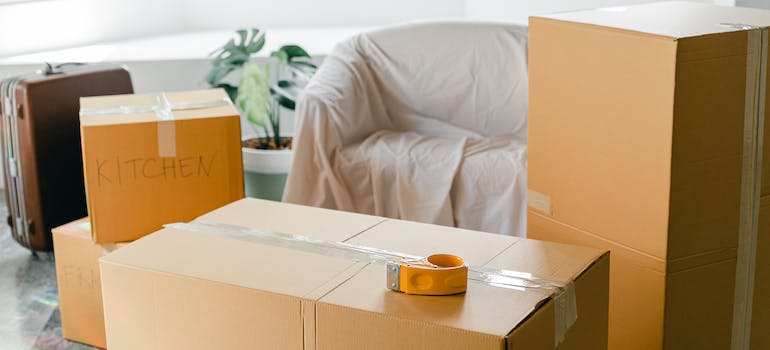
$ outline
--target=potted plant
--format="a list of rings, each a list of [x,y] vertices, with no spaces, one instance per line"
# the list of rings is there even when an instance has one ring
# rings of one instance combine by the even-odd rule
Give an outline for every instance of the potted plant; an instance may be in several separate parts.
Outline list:
[[[298,94],[317,69],[310,56],[304,49],[296,45],[285,45],[270,54],[270,60],[276,64],[267,63],[264,68],[249,62],[252,56],[261,50],[265,43],[265,32],[256,28],[248,30],[237,30],[237,37],[230,40],[212,53],[212,67],[205,79],[210,86],[224,88],[241,112],[255,136],[243,140],[243,153],[246,189],[247,196],[274,200],[280,200],[293,157],[292,136],[281,132],[281,110],[294,110]],[[233,76],[235,72],[243,72],[237,84],[233,84]]]

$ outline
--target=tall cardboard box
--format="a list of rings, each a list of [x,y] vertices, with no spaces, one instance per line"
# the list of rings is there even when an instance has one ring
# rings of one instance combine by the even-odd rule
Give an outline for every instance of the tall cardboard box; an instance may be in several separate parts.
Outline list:
[[[102,245],[91,241],[90,218],[84,218],[58,227],[52,230],[55,253],[55,260],[62,332],[64,338],[102,348],[106,348],[101,289],[100,274],[98,261],[100,257],[121,247],[123,243]]]
[[[756,265],[753,295],[751,344],[751,349],[770,349],[770,332],[765,331],[770,323],[770,196],[765,196],[760,199],[759,222],[759,228],[756,249]]]
[[[744,150],[744,118],[757,111],[756,106],[767,91],[758,87],[767,78],[761,75],[763,62],[761,33],[751,28],[770,26],[770,11],[682,2],[659,3],[584,11],[530,18],[530,64],[528,210],[529,237],[613,250],[610,296],[610,349],[727,349],[731,340]],[[753,329],[760,333],[769,326],[755,323]]]
[[[158,94],[87,97],[81,99],[81,130],[85,183],[88,207],[95,241],[100,243],[130,241],[157,230],[164,224],[170,222],[188,221],[202,214],[243,197],[243,178],[239,115],[222,89]]]
[[[226,230],[206,233],[168,228],[143,238],[101,260],[108,345],[110,349],[200,349],[225,348],[310,349],[557,349],[556,323],[562,313],[558,312],[550,290],[504,288],[483,283],[470,282],[466,293],[452,296],[414,296],[388,290],[385,285],[385,266],[293,248],[289,246],[229,235]],[[606,349],[609,256],[601,250],[528,240],[451,228],[251,199],[244,199],[201,217],[200,221],[255,228],[418,254],[440,252],[460,255],[470,264],[526,272],[565,283],[574,282],[578,320],[565,332],[558,349]],[[166,254],[183,244],[187,254]]]

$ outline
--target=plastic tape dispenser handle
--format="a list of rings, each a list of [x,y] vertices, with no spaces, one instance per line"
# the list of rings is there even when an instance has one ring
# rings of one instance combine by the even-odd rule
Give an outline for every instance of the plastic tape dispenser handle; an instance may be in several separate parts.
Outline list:
[[[386,269],[387,273],[387,287],[392,290],[414,295],[451,295],[465,292],[467,288],[468,268],[461,257],[449,254],[434,254],[426,258],[417,260],[405,259],[398,262],[389,262]]]

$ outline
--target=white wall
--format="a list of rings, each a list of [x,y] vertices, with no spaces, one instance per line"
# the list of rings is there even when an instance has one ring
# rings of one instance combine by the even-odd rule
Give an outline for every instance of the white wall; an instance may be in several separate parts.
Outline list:
[[[603,7],[617,6],[659,1],[661,0],[546,0],[531,1],[509,0],[465,0],[465,16],[472,19],[513,22],[526,24],[529,16],[533,15]],[[731,5],[732,0],[687,0],[708,3],[712,3],[724,5]]]
[[[462,17],[464,13],[464,0],[279,0],[185,0],[185,16],[188,27],[199,29],[215,29],[257,26],[267,28],[294,27],[323,27],[374,26],[397,22],[428,18],[453,18]]]
[[[0,57],[21,53],[68,47],[118,39],[146,36],[178,31],[183,28],[184,21],[181,15],[175,15],[184,0],[51,0],[41,1],[31,1],[0,4]]]
[[[734,2],[736,6],[747,7],[752,7],[759,8],[770,9],[770,0],[734,0]]]
[[[463,17],[465,0],[32,0],[4,4],[0,2],[0,57],[117,40],[178,32],[211,29],[230,29],[256,26],[264,28],[374,26],[403,21],[428,18]]]
[[[529,15],[594,7],[623,5],[655,0],[20,0],[10,3],[0,3],[0,57],[131,38],[210,29],[230,29],[256,26],[268,29],[279,28],[326,27],[367,27],[420,19],[461,18],[524,22]],[[770,0],[694,0],[729,5],[762,6],[767,6]]]

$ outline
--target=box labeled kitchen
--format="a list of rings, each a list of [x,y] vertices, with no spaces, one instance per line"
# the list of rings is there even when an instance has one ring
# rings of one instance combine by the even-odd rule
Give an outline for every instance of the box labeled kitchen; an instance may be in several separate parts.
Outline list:
[[[190,220],[204,213],[243,197],[243,182],[239,118],[238,113],[222,89],[140,95],[123,95],[81,98],[81,132],[85,181],[89,214],[91,218],[94,240],[100,243],[130,241],[161,228],[161,224]]]

